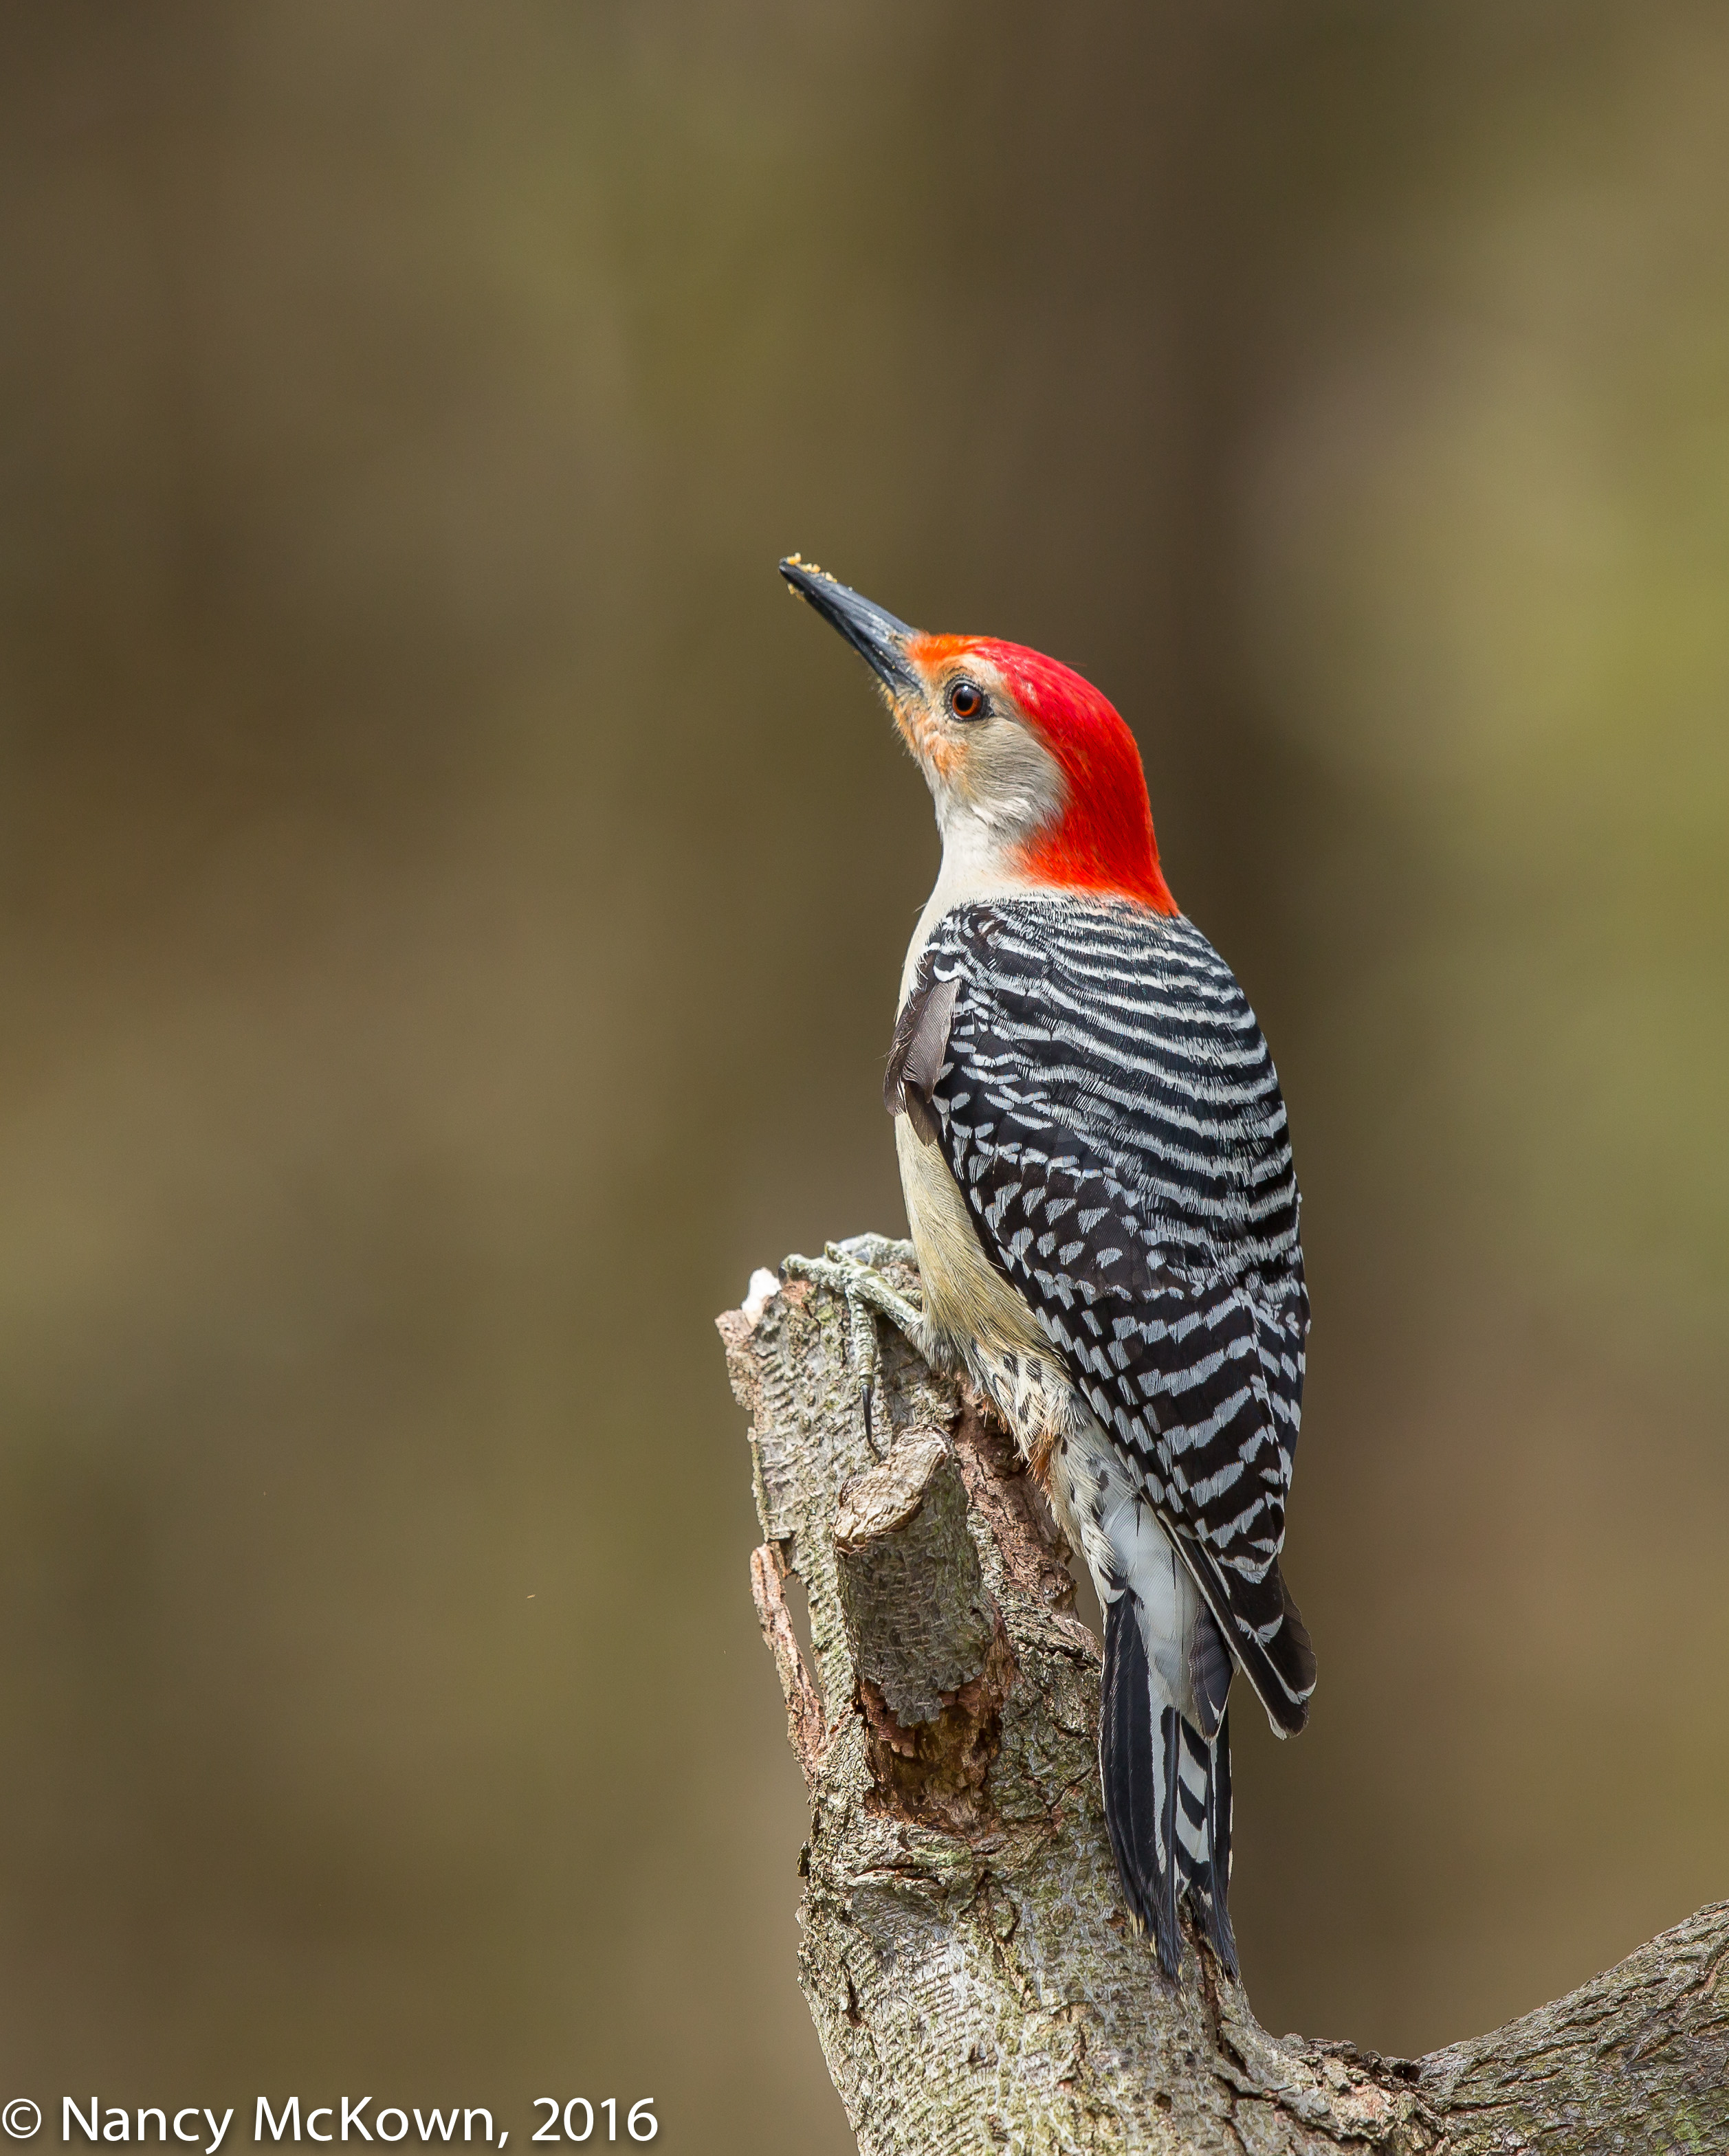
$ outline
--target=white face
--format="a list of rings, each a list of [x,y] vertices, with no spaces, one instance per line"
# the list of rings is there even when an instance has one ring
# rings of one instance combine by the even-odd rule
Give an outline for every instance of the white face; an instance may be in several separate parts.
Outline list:
[[[1019,850],[1063,817],[1068,791],[1063,772],[991,654],[973,638],[922,634],[813,566],[792,557],[781,563],[782,575],[867,660],[875,673],[901,732],[931,787],[948,862],[964,858],[978,871],[1014,878]]]
[[[953,834],[1006,853],[1062,817],[1067,788],[1059,767],[1016,702],[996,668],[980,654],[953,649],[951,639],[918,639],[908,653],[913,685],[891,689],[888,698],[899,730],[927,778],[945,840]]]

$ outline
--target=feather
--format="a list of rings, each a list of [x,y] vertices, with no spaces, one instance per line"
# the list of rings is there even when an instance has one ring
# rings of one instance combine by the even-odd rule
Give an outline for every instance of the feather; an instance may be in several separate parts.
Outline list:
[[[940,1137],[940,1122],[932,1101],[934,1089],[943,1070],[953,1014],[961,983],[957,978],[939,982],[928,979],[908,998],[898,1019],[884,1082],[884,1104],[892,1116],[905,1112],[924,1144],[934,1145]]]
[[[1079,1394],[1181,1553],[1222,1635],[1282,1735],[1302,1727],[1315,1679],[1314,1653],[1278,1565],[1300,1414],[1308,1307],[1298,1233],[1299,1199],[1278,1079],[1253,1014],[1228,969],[1188,921],[1120,902],[1032,896],[956,906],[933,930],[890,1070],[908,1100],[907,1070],[934,1009],[944,1013],[938,1047],[924,1056],[938,1139],[989,1260],[1037,1315]]]

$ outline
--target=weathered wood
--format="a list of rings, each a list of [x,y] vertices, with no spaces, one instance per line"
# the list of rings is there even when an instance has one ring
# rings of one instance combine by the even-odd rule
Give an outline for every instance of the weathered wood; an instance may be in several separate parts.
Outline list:
[[[966,1492],[955,1455],[944,1433],[927,1430],[904,1435],[888,1460],[861,1476],[843,1491],[836,1513],[835,1537],[842,1613],[860,1679],[877,1691],[889,1712],[903,1725],[929,1723],[941,1714],[947,1699],[981,1674],[997,1624],[968,1528]]]
[[[834,1533],[842,1618],[855,1668],[869,1772],[881,1796],[908,1817],[963,1830],[980,1816],[980,1794],[1000,1744],[1001,1707],[1015,1671],[1006,1635],[985,1582],[968,1523],[968,1496],[956,1455],[944,1433],[927,1429],[903,1435],[888,1460],[868,1470],[841,1492]]]
[[[1062,1542],[1004,1435],[952,1381],[931,1373],[885,1325],[874,1412],[884,1463],[868,1443],[843,1306],[823,1289],[796,1281],[720,1320],[735,1391],[749,1414],[752,1468],[765,1544],[753,1557],[753,1584],[811,1799],[800,1973],[829,2066],[866,2156],[944,2156],[948,2151],[1251,2151],[1253,2156],[1373,2150],[1474,2156],[1729,2146],[1729,1903],[1709,1907],[1578,1992],[1495,2034],[1415,2061],[1384,2060],[1348,2046],[1268,2036],[1207,1948],[1187,1938],[1180,1981],[1170,1985],[1123,1913],[1100,1808],[1094,1754],[1100,1650],[1077,1618]],[[810,1659],[800,1650],[781,1588],[786,1571],[803,1583],[810,1612]],[[890,1264],[899,1286],[916,1292],[916,1274]]]

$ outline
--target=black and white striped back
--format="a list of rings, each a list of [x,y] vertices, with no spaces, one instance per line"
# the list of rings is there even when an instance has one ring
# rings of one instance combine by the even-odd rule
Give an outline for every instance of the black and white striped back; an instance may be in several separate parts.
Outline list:
[[[1263,1036],[1236,978],[1192,923],[1126,902],[1050,896],[962,905],[939,921],[920,957],[915,998],[955,983],[943,1060],[929,1092],[941,1145],[989,1256],[1036,1312],[1096,1419],[1134,1472],[1277,1727],[1300,1728],[1314,1680],[1314,1656],[1277,1567],[1300,1415],[1308,1307],[1299,1238],[1299,1198],[1284,1104]]]

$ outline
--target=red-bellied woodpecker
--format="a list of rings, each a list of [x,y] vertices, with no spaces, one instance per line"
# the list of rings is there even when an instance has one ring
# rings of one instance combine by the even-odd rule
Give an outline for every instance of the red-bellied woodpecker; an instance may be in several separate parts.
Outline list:
[[[1124,1896],[1171,1975],[1180,1965],[1179,1900],[1186,1893],[1224,1966],[1238,1967],[1227,1902],[1232,1831],[1227,1692],[1239,1666],[1281,1736],[1303,1727],[1316,1671],[1310,1641],[1279,1568],[1300,1411],[1308,1317],[1292,1151],[1277,1075],[1255,1017],[1231,971],[1179,910],[1160,872],[1143,769],[1132,735],[1109,702],[1070,669],[1028,649],[987,638],[923,634],[795,557],[781,573],[869,662],[935,799],[943,864],[907,955],[886,1087],[924,1301],[919,1311],[849,1245],[795,1265],[895,1321],[933,1363],[962,1367],[1002,1415],[1091,1575],[1106,1617],[1099,1754],[1106,1820]]]

